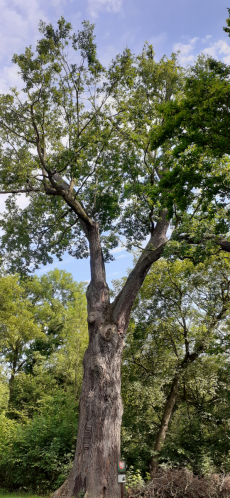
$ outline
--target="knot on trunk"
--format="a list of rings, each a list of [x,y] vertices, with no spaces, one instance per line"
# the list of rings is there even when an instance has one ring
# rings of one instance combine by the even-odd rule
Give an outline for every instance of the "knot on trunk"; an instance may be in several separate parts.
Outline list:
[[[101,313],[98,311],[94,311],[90,312],[87,318],[88,323],[92,324],[101,319]]]
[[[108,341],[112,339],[112,337],[116,334],[117,330],[117,326],[114,324],[102,324],[99,328],[99,332],[102,337],[106,340]]]

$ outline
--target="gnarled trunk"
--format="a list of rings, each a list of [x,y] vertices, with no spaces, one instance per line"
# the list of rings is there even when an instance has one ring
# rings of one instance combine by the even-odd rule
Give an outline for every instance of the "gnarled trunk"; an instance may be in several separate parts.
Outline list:
[[[125,330],[119,331],[113,318],[113,314],[109,299],[109,291],[105,278],[104,264],[100,244],[98,227],[94,225],[88,234],[90,244],[91,264],[91,282],[87,291],[89,342],[88,348],[84,356],[84,374],[79,406],[79,422],[76,452],[73,467],[68,478],[58,491],[54,493],[54,498],[61,497],[65,498],[78,497],[80,492],[85,492],[85,498],[118,498],[120,492],[117,475],[117,464],[120,457],[120,431],[122,419],[123,408],[121,396],[121,360],[124,343],[123,339]]]
[[[128,326],[131,308],[134,300],[153,261],[157,260],[161,256],[166,240],[165,236],[168,224],[164,215],[149,243],[128,278],[126,283],[114,302],[110,304],[109,291],[106,281],[103,257],[101,248],[98,224],[82,222],[84,229],[89,241],[90,251],[91,281],[87,291],[89,345],[84,357],[84,372],[82,389],[79,406],[80,411],[77,444],[76,452],[73,467],[65,483],[54,493],[53,498],[66,498],[77,497],[84,491],[84,498],[118,498],[120,494],[117,465],[120,457],[120,431],[122,419],[123,408],[121,396],[121,362],[124,343],[124,337]]]
[[[84,374],[82,390],[80,398],[80,412],[77,445],[73,468],[67,480],[59,490],[55,493],[53,497],[77,497],[80,491],[86,491],[85,498],[117,498],[121,495],[117,477],[117,463],[120,456],[120,431],[123,409],[121,394],[121,358],[123,347],[123,338],[114,333],[112,338],[104,338],[99,327],[94,324],[89,324],[90,343],[84,357]],[[106,330],[108,336],[112,332]],[[111,331],[116,327],[110,327]]]

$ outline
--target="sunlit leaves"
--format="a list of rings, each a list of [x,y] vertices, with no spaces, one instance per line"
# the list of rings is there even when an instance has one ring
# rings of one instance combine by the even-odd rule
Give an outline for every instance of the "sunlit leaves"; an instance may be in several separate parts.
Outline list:
[[[167,148],[159,153],[156,157],[152,157],[150,149],[150,129],[159,119],[158,104],[170,98],[180,90],[182,82],[182,70],[178,66],[174,54],[170,59],[164,58],[158,63],[154,60],[152,47],[146,45],[140,55],[136,57],[127,49],[113,60],[107,71],[102,67],[97,57],[93,31],[94,26],[85,21],[81,30],[74,34],[71,25],[61,18],[56,29],[51,24],[40,23],[42,38],[38,41],[36,49],[27,48],[24,54],[14,56],[13,61],[18,65],[22,79],[25,85],[23,98],[14,89],[11,95],[1,97],[0,105],[2,150],[1,163],[1,191],[10,191],[13,187],[30,190],[30,202],[26,210],[20,211],[11,199],[11,209],[1,222],[6,234],[2,242],[2,250],[11,265],[11,270],[24,269],[30,264],[34,266],[48,262],[55,252],[59,258],[67,248],[76,257],[87,255],[85,234],[80,234],[81,227],[74,213],[65,214],[66,206],[62,198],[47,199],[45,185],[49,184],[48,176],[58,171],[71,186],[73,194],[89,216],[100,223],[100,228],[108,237],[105,247],[108,259],[111,236],[116,233],[116,242],[120,235],[127,235],[129,246],[144,239],[157,221],[162,204],[160,199],[155,202],[154,185],[158,180],[155,165],[160,171],[167,160]],[[40,189],[40,193],[32,193],[32,189]],[[40,152],[35,151],[39,140]],[[24,236],[25,231],[30,231],[30,235]],[[44,163],[47,174],[44,178]],[[20,269],[20,250],[22,259]],[[45,162],[41,164],[41,156]]]

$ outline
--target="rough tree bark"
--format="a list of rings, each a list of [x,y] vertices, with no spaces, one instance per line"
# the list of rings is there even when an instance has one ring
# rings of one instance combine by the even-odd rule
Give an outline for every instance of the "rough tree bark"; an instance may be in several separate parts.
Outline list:
[[[84,375],[79,407],[80,413],[76,452],[73,467],[65,483],[54,493],[53,498],[66,498],[77,497],[80,492],[85,492],[85,498],[117,498],[121,495],[117,477],[117,463],[120,456],[120,431],[123,409],[121,394],[121,361],[125,334],[128,326],[131,308],[135,298],[152,263],[161,257],[166,240],[166,234],[168,223],[164,212],[146,247],[128,278],[123,288],[113,303],[110,303],[109,290],[107,285],[103,258],[100,241],[99,228],[97,222],[89,223],[82,220],[85,232],[89,241],[90,253],[91,279],[87,292],[89,345],[84,357]]]

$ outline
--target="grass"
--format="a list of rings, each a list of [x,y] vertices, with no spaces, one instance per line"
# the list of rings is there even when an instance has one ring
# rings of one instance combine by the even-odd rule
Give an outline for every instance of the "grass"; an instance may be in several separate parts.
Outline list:
[[[42,498],[32,493],[24,492],[13,492],[11,493],[7,491],[0,489],[0,498]]]

